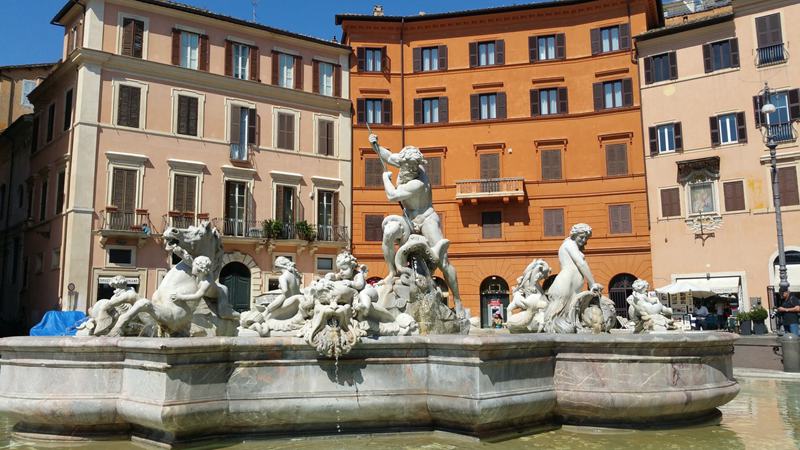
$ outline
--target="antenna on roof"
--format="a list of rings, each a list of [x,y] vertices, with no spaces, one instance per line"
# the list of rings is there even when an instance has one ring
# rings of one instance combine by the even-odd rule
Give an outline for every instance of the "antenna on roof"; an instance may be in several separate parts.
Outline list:
[[[253,22],[257,22],[257,12],[258,0],[251,0],[252,8],[252,20]]]

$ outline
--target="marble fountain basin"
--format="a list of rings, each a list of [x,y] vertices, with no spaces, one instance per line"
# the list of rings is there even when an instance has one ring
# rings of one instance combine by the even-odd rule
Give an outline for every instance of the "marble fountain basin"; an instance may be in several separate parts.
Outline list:
[[[626,427],[676,426],[717,416],[717,408],[733,399],[740,389],[732,374],[733,334],[700,332],[639,335],[554,335],[426,336],[366,338],[345,358],[336,361],[321,357],[300,338],[132,338],[16,337],[0,339],[0,412],[16,419],[15,434],[25,438],[50,439],[101,439],[120,435],[168,446],[200,440],[239,435],[292,435],[424,430],[436,429],[481,437],[512,435],[569,424]]]

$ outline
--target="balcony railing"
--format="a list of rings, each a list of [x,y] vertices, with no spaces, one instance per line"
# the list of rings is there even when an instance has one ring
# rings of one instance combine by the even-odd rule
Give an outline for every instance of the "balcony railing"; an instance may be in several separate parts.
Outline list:
[[[230,157],[231,161],[236,162],[240,162],[244,163],[249,162],[249,145],[245,144],[231,143],[230,146]]]
[[[456,199],[473,198],[483,198],[502,197],[519,196],[524,195],[524,178],[519,177],[513,178],[497,178],[474,180],[468,180],[456,181]]]
[[[247,220],[231,218],[214,219],[215,225],[226,237],[235,237],[255,239],[296,240],[306,240],[307,236],[300,236],[296,224],[282,224],[276,235],[272,235],[268,229],[265,220]],[[311,230],[317,232],[312,240],[323,242],[348,242],[349,238],[348,227],[340,225],[321,225],[309,224]]]
[[[108,206],[101,214],[102,219],[101,230],[106,233],[111,232],[140,233],[147,235],[154,233],[154,228],[150,220],[148,211],[140,209],[133,211],[121,211],[113,206]]]
[[[759,48],[757,50],[757,66],[760,67],[778,64],[785,62],[788,57],[784,44],[780,43],[775,45]]]
[[[264,238],[264,231],[262,221],[252,220],[247,220],[235,218],[225,218],[221,219],[215,219],[216,227],[221,230],[224,236],[232,237],[253,238],[259,239]]]
[[[795,141],[796,139],[792,125],[792,123],[782,123],[769,125],[770,133],[774,138],[776,142],[788,142]]]
[[[327,242],[347,242],[349,239],[348,229],[346,226],[338,225],[316,225],[317,235],[317,240]]]

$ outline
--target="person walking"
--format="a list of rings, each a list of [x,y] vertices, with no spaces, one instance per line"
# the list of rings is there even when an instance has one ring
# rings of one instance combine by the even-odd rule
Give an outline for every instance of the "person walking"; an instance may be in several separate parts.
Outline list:
[[[782,319],[784,330],[796,335],[800,335],[800,331],[798,327],[798,318],[800,311],[800,300],[792,293],[785,289],[781,294],[783,302],[780,307],[777,308],[778,312],[782,313]]]

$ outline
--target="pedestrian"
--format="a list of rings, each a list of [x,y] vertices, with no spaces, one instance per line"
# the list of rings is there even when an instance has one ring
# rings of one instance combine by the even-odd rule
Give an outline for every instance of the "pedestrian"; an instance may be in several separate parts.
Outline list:
[[[707,317],[709,314],[708,308],[703,304],[701,303],[699,307],[696,307],[694,311],[694,315],[697,316],[696,328],[704,330],[707,328],[706,321]]]
[[[796,335],[800,335],[800,331],[798,328],[798,318],[800,311],[800,300],[792,293],[787,290],[783,290],[781,293],[782,302],[781,306],[777,308],[778,312],[782,313],[782,319],[784,330]]]

